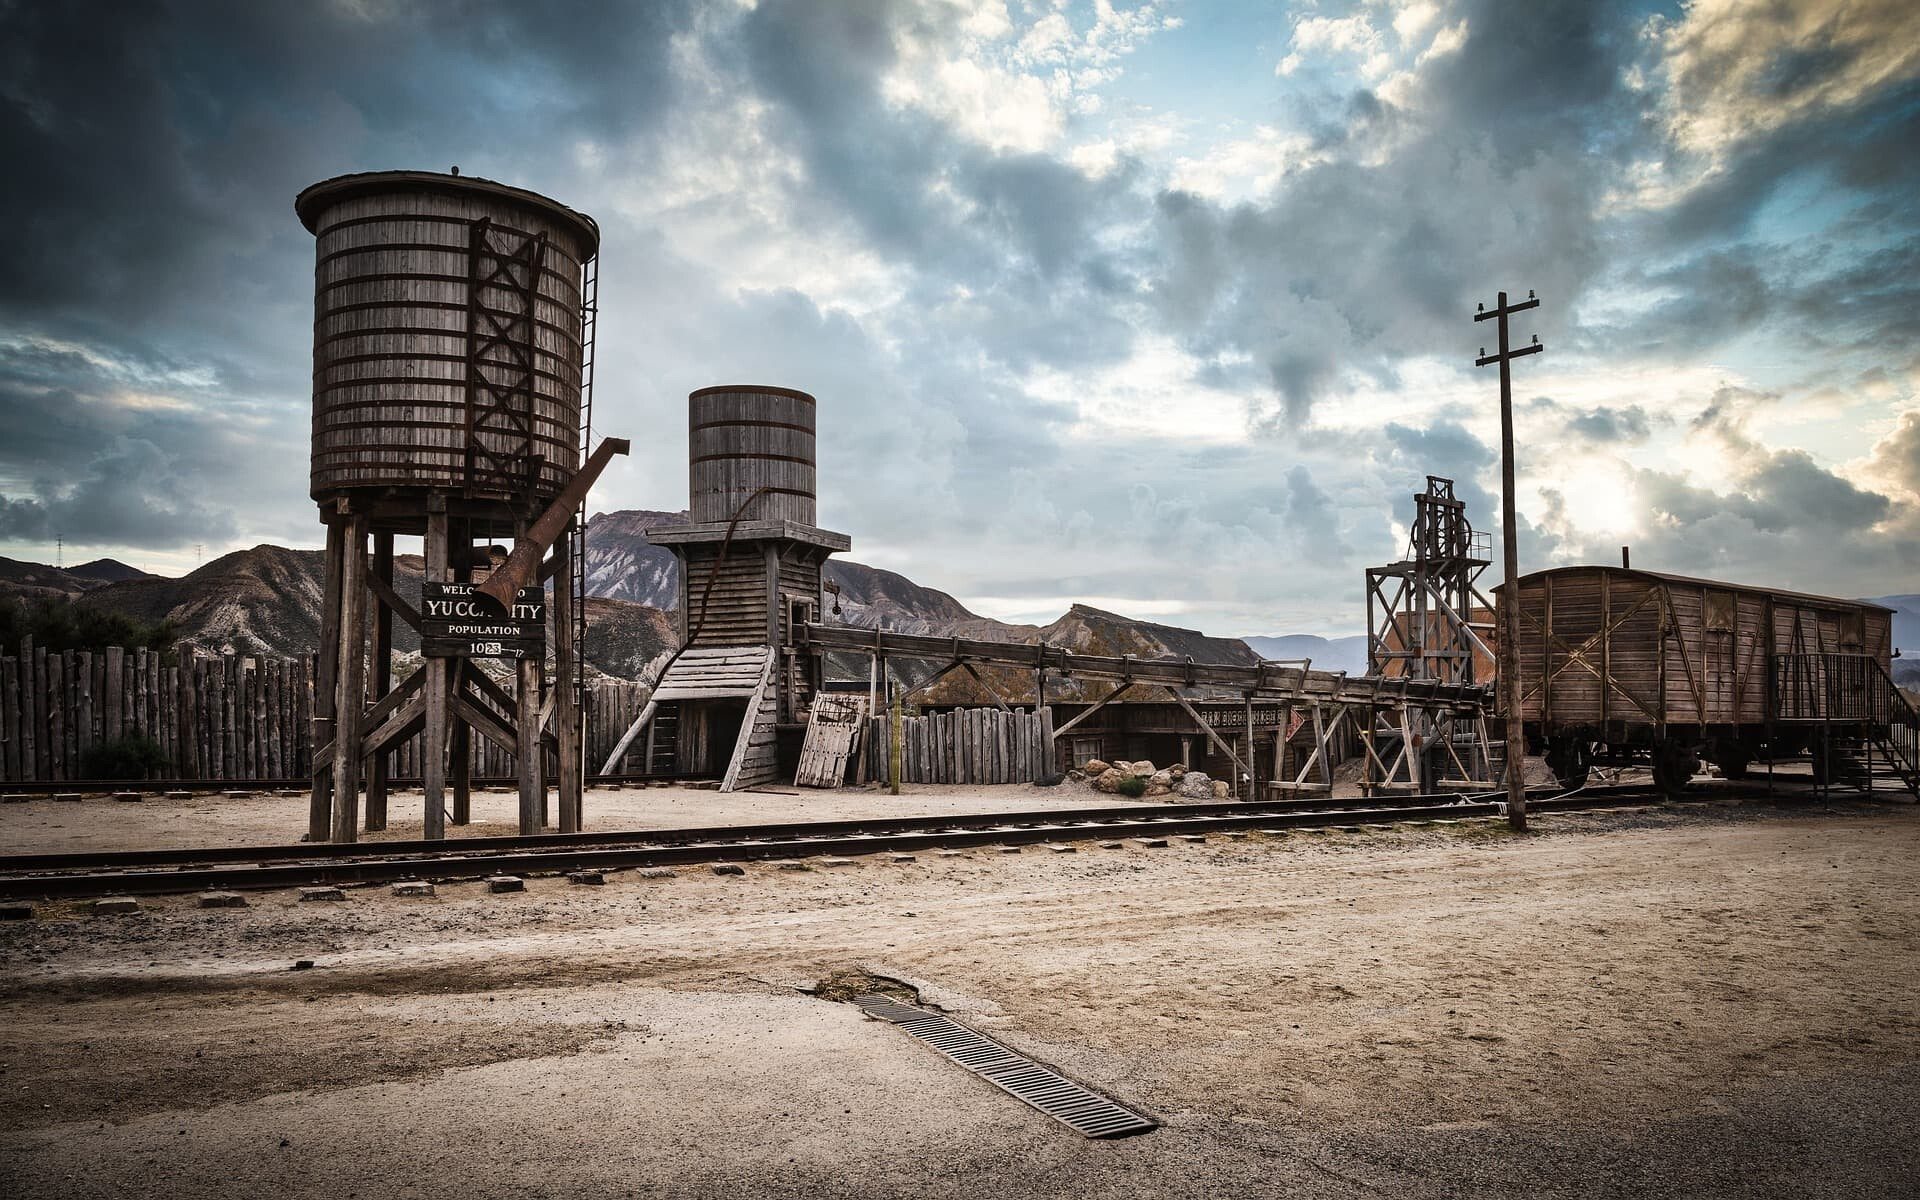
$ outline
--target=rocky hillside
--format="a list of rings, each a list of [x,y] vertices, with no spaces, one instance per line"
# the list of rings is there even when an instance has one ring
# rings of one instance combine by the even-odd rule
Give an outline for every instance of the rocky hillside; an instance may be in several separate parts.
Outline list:
[[[212,650],[281,656],[312,653],[319,636],[323,552],[262,545],[221,557],[186,576],[172,579],[151,576],[99,586],[86,593],[82,603],[110,608],[148,622],[172,620],[187,642]],[[588,605],[587,665],[613,675],[629,677],[673,642],[671,618],[656,609],[615,599],[595,598]],[[425,563],[418,555],[395,556],[395,590],[417,608]],[[418,649],[418,637],[403,623],[395,623],[395,649],[406,654]]]
[[[838,596],[829,598],[829,609],[836,598],[841,611],[833,620],[863,628],[883,628],[908,633],[997,638],[1016,628],[971,613],[950,594],[920,585],[896,573],[833,557],[825,567],[825,579],[840,589]],[[587,561],[589,594],[631,601],[666,610],[673,610],[678,604],[678,566],[671,552],[646,541],[646,529],[688,524],[686,511],[625,510],[594,515],[589,523]]]
[[[0,557],[0,598],[79,595],[115,581],[158,578],[113,559],[101,559],[71,568],[63,568]]]

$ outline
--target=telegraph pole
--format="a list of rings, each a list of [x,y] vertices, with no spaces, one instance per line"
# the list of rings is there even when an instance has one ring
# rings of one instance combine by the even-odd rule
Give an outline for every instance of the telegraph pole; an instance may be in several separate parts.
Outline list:
[[[1522,690],[1519,666],[1520,634],[1515,489],[1515,467],[1510,360],[1543,351],[1536,334],[1529,345],[1514,349],[1509,346],[1509,315],[1539,306],[1532,289],[1526,301],[1510,305],[1505,291],[1498,293],[1497,309],[1489,311],[1479,304],[1474,321],[1497,320],[1498,352],[1489,356],[1482,346],[1476,366],[1499,364],[1502,438],[1502,519],[1505,595],[1497,610],[1498,627],[1497,668],[1501,706],[1504,711],[1506,752],[1505,778],[1509,826],[1520,833],[1527,829],[1524,772],[1525,742],[1522,717]]]

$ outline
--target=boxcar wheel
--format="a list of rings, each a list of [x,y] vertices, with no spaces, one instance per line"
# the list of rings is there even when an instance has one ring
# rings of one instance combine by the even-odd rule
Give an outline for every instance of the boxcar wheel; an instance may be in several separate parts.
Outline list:
[[[1549,745],[1545,761],[1562,787],[1573,789],[1583,787],[1588,781],[1592,764],[1592,751],[1590,743],[1583,737],[1556,737]]]
[[[1653,776],[1656,787],[1669,796],[1675,796],[1683,790],[1699,768],[1699,760],[1692,750],[1679,742],[1663,741],[1654,747],[1653,760]]]

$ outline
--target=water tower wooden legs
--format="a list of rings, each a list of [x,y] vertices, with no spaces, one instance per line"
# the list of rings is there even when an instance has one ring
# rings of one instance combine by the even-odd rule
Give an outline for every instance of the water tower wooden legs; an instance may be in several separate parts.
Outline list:
[[[392,690],[393,608],[384,601],[373,606],[373,640],[369,663],[371,696],[384,697]],[[367,777],[364,827],[369,833],[387,829],[387,800],[391,755],[383,752],[368,756],[365,767]],[[373,535],[374,547],[372,568],[373,578],[390,590],[393,578],[394,536],[391,532],[377,532]]]
[[[511,689],[494,682],[476,663],[457,658],[425,658],[416,674],[394,686],[391,667],[395,617],[417,630],[422,616],[393,590],[394,531],[375,528],[367,511],[345,511],[345,502],[327,514],[326,566],[311,725],[313,755],[307,836],[310,841],[353,842],[361,828],[373,833],[387,828],[391,757],[409,738],[419,735],[424,838],[443,839],[448,819],[458,826],[471,822],[471,737],[474,729],[514,759],[520,833],[537,834],[550,825],[547,773],[556,776],[559,829],[575,833],[582,827],[583,785],[577,681],[579,666],[571,591],[571,547],[562,540],[543,574],[554,581],[552,649],[556,668],[549,690],[540,655],[516,661]],[[427,580],[471,581],[474,541],[469,522],[449,513],[445,501],[428,500],[424,534]]]
[[[423,659],[422,670],[427,672],[425,683],[425,721],[421,735],[421,761],[423,801],[423,836],[431,841],[445,837],[447,762],[450,717],[449,676],[455,664],[443,659]],[[436,507],[430,505],[425,538],[425,579],[430,582],[449,582],[449,520],[443,502]]]
[[[555,732],[557,739],[557,783],[560,833],[580,833],[582,825],[583,773],[580,711],[577,700],[578,654],[580,649],[575,640],[575,617],[572,584],[573,575],[572,538],[564,535],[554,546],[553,633],[555,648]]]

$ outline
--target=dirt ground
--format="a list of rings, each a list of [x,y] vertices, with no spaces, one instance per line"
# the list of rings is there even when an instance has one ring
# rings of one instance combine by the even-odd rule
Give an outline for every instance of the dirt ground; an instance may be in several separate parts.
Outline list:
[[[197,910],[189,897],[155,899],[139,917],[90,917],[65,904],[0,927],[0,1182],[9,1196],[1061,1196],[1913,1196],[1920,1188],[1919,809],[1801,803],[1541,817],[1525,838],[1481,822],[1050,853],[1039,846],[797,871],[756,863],[743,876],[615,874],[597,890],[543,877],[515,896],[457,883],[422,901],[367,887],[331,905],[260,893],[245,910]],[[884,1024],[800,990],[851,968],[907,980],[928,1002],[1164,1123],[1152,1134],[1089,1143]],[[62,819],[121,818],[104,800]]]

